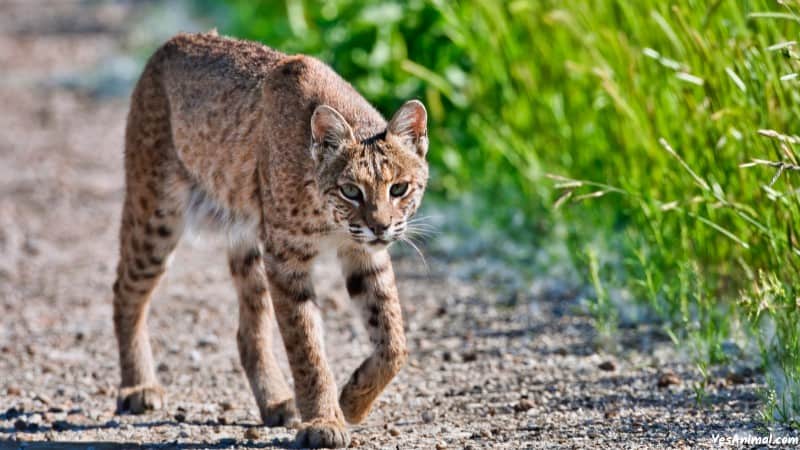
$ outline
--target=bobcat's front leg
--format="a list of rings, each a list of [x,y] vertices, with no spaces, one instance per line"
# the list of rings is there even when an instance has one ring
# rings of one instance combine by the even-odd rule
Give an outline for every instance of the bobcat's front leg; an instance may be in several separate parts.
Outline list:
[[[335,381],[324,354],[321,325],[314,301],[314,293],[310,275],[310,261],[313,255],[293,252],[285,249],[273,252],[268,262],[268,277],[274,302],[274,307],[292,371],[295,387],[296,403],[305,424],[296,437],[298,445],[305,447],[346,447],[351,440],[337,398]]]
[[[257,245],[233,245],[229,252],[229,267],[238,293],[239,303],[239,328],[237,332],[237,342],[241,362],[256,400],[264,426],[289,426],[297,422],[297,416],[291,391],[283,376],[272,351],[273,333],[273,307],[267,287],[267,281],[262,260],[262,253]]]
[[[407,359],[406,339],[404,334],[401,310],[390,258],[387,250],[371,253],[359,248],[349,248],[340,252],[348,292],[353,300],[359,305],[372,343],[375,347],[373,353],[354,372],[341,393],[340,404],[345,417],[350,423],[359,423],[364,420],[376,398],[399,371]]]

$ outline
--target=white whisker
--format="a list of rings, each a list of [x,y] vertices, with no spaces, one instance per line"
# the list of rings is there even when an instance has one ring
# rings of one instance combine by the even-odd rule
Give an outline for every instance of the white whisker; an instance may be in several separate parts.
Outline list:
[[[407,224],[407,228],[411,229],[428,230],[436,230],[439,228],[432,225],[424,224]]]
[[[440,231],[434,228],[429,228],[414,226],[409,226],[404,234],[408,235],[408,236],[424,238],[426,239],[440,234]]]
[[[415,217],[417,218],[412,218],[406,221],[410,224],[432,224],[432,222],[430,218],[426,217]]]
[[[435,228],[430,228],[414,226],[410,226],[406,228],[411,231],[413,231],[427,233],[439,234],[439,230]]]
[[[423,253],[419,248],[413,241],[408,238],[400,236],[399,239],[402,242],[406,243],[414,249],[421,259],[426,272],[430,272],[429,267]]]

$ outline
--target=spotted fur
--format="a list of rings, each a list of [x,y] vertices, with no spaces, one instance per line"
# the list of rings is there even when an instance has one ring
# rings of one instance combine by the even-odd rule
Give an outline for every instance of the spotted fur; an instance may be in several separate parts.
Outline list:
[[[150,297],[187,225],[220,230],[229,236],[228,264],[239,298],[239,325],[237,340],[241,361],[266,426],[288,425],[300,418],[305,422],[297,436],[299,445],[318,447],[346,447],[350,439],[344,421],[361,422],[376,398],[400,369],[407,357],[400,305],[387,246],[402,237],[423,196],[428,176],[426,110],[417,100],[405,103],[388,123],[351,86],[320,61],[303,55],[289,56],[261,45],[208,34],[180,34],[167,42],[150,59],[132,95],[125,142],[126,191],[120,235],[120,260],[114,285],[114,324],[119,347],[121,380],[118,410],[139,413],[164,406],[164,393],[155,376],[145,317]],[[361,311],[375,351],[355,370],[339,396],[324,354],[310,267],[316,257],[325,249],[335,249],[342,264],[349,293]],[[272,316],[277,318],[294,378],[294,394],[282,376],[272,352]]]

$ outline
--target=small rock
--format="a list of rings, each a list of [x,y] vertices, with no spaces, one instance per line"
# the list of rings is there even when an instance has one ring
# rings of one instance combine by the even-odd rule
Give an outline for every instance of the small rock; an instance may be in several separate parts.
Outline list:
[[[496,408],[495,413],[498,414],[510,414],[514,412],[515,410],[516,409],[508,405],[500,405]]]
[[[70,423],[64,420],[58,420],[54,422],[53,421],[52,428],[53,430],[58,431],[64,431],[69,429],[70,427]]]
[[[119,422],[115,420],[108,420],[105,424],[106,427],[109,428],[116,428],[120,427],[120,422]]]
[[[228,421],[227,417],[223,416],[219,416],[217,420],[217,424],[218,423],[221,425],[227,425],[228,423]]]
[[[670,385],[675,385],[680,384],[681,381],[677,374],[671,371],[667,371],[662,373],[659,378],[657,384],[658,387],[662,388],[666,387]]]
[[[474,352],[466,352],[462,354],[462,360],[465,362],[473,362],[477,360],[477,354]]]
[[[351,437],[351,441],[349,445],[349,448],[356,448],[360,446],[361,444],[361,443],[357,438],[353,437],[352,439]]]
[[[12,386],[7,388],[7,395],[12,396],[17,396],[21,395],[21,391],[18,387]]]
[[[423,422],[426,423],[430,423],[434,421],[436,417],[435,416],[434,412],[430,410],[426,410],[422,412],[421,417]]]
[[[87,400],[88,396],[89,395],[82,391],[77,391],[71,398],[72,402],[77,403],[81,403]]]
[[[7,409],[4,415],[6,419],[12,419],[17,417],[21,414],[20,410],[14,407],[10,407],[12,408]]]
[[[251,440],[256,440],[260,439],[260,432],[258,427],[250,427],[245,431],[244,436],[246,439]]]
[[[753,370],[748,367],[743,368],[743,369],[730,372],[726,378],[727,382],[731,384],[743,384],[748,383],[749,379],[753,377]]]
[[[53,402],[52,401],[47,395],[43,394],[36,394],[33,399],[34,401],[38,401],[44,404],[44,405],[48,405]]]
[[[535,406],[532,401],[531,401],[527,399],[522,399],[515,405],[514,406],[514,411],[517,412],[523,412],[527,411],[531,409]]]
[[[745,377],[738,373],[732,373],[727,377],[727,381],[731,384],[742,384],[746,383],[747,379]]]
[[[201,412],[205,414],[211,414],[216,412],[217,410],[217,405],[215,404],[210,403],[206,403],[201,406]]]
[[[19,419],[14,422],[14,429],[18,431],[23,431],[27,430],[28,426],[28,425],[23,419]]]
[[[186,414],[183,412],[179,412],[174,415],[174,419],[178,422],[181,423],[185,422],[186,418]]]
[[[181,430],[179,433],[179,437],[182,438],[187,438],[191,435],[190,434],[187,430]]]
[[[35,239],[28,237],[25,241],[22,247],[25,252],[31,256],[35,256],[39,254],[41,250],[39,244]]]
[[[229,401],[222,401],[221,403],[220,401],[220,406],[223,411],[229,411],[233,409],[233,404]]]
[[[166,363],[162,362],[158,364],[157,369],[158,372],[167,372],[169,371],[169,367]]]
[[[400,435],[402,433],[398,429],[394,427],[390,427],[388,430],[389,434],[394,437],[396,437]]]
[[[443,450],[447,448],[447,447],[445,443],[440,441],[441,442],[437,442],[435,446],[436,450]]]
[[[201,348],[212,348],[217,346],[219,341],[216,335],[211,334],[206,336],[201,337],[197,342],[197,346]]]
[[[613,360],[607,360],[598,365],[598,368],[604,371],[615,371],[617,367]]]
[[[606,419],[610,419],[618,416],[619,414],[619,410],[615,409],[609,409],[604,412],[604,416]]]

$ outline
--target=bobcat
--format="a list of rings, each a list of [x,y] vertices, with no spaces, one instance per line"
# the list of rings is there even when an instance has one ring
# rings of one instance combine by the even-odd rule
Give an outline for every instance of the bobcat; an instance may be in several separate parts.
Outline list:
[[[237,340],[240,359],[266,426],[291,425],[302,419],[296,439],[299,445],[314,447],[344,447],[351,441],[344,420],[356,424],[366,417],[375,399],[402,367],[408,356],[394,275],[387,246],[403,236],[422,199],[427,181],[427,112],[420,101],[405,102],[388,123],[354,88],[318,59],[301,55],[290,56],[256,43],[208,34],[179,34],[162,45],[149,60],[133,92],[125,137],[126,186],[120,235],[120,258],[114,287],[114,325],[119,348],[121,379],[117,410],[138,413],[164,406],[164,393],[155,376],[146,322],[150,297],[187,223],[216,224],[228,235],[228,263],[240,301]],[[354,371],[337,399],[336,385],[324,354],[309,270],[314,258],[327,249],[338,252],[349,294],[361,311],[375,351]],[[273,316],[277,318],[294,379],[294,397],[271,352]]]

